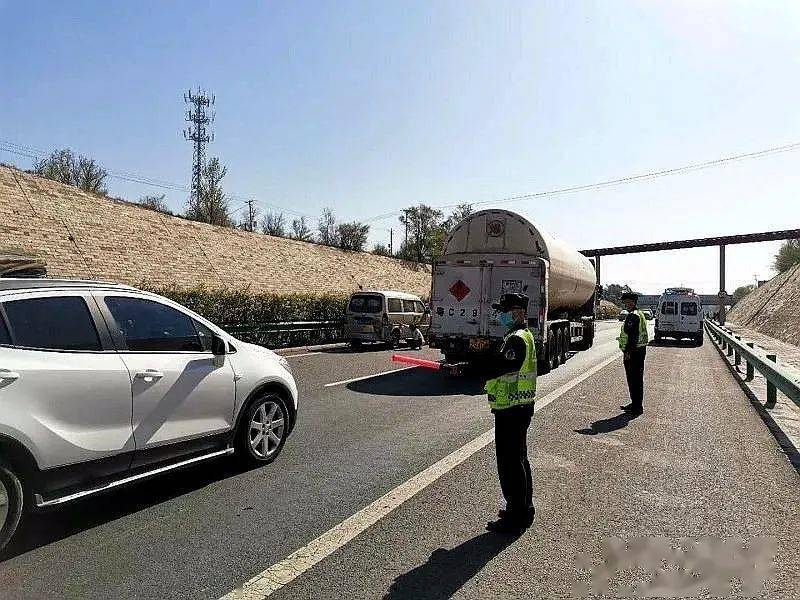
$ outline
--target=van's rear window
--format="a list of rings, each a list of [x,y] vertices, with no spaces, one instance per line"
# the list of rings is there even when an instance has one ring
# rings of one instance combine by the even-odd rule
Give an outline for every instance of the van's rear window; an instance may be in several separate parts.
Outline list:
[[[681,314],[687,316],[696,316],[698,313],[698,307],[697,303],[693,302],[681,302]]]
[[[350,312],[371,313],[377,313],[382,311],[382,299],[380,296],[368,295],[354,295],[350,301],[349,308]]]

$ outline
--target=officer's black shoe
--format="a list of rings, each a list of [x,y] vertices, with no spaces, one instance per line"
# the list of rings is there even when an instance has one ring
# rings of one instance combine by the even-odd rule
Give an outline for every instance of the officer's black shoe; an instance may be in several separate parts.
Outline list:
[[[532,524],[535,517],[535,507],[531,506],[526,509],[525,514],[525,519],[530,521],[529,525]],[[506,509],[500,509],[498,512],[498,517],[503,518],[507,518],[513,515]]]
[[[511,518],[507,517],[488,522],[485,528],[490,532],[507,535],[521,535],[530,525],[527,519],[515,518]]]
[[[632,417],[637,417],[643,415],[643,409],[639,407],[637,408],[633,408],[626,412]]]
[[[620,409],[625,410],[623,411],[630,412],[633,408],[633,404],[626,404],[628,405],[624,405],[620,406]]]

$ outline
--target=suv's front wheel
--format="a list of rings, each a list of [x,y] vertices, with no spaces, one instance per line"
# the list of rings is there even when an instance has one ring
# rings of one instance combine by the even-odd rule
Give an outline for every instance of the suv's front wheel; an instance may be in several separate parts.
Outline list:
[[[288,423],[289,415],[285,402],[279,395],[271,392],[260,396],[250,403],[240,424],[237,434],[237,454],[246,461],[252,464],[267,464],[276,459],[282,449],[289,431]]]
[[[4,548],[13,536],[20,522],[24,507],[24,496],[22,484],[19,478],[11,467],[4,463],[0,462],[0,551]]]

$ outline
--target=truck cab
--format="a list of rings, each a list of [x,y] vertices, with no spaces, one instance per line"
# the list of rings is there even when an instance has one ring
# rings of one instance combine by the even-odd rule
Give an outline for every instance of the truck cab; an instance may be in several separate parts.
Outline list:
[[[703,344],[703,315],[700,297],[695,294],[694,290],[687,288],[667,288],[661,296],[657,307],[654,334],[655,340],[659,341],[663,338],[673,338],[677,340],[686,339],[692,339],[698,346]]]

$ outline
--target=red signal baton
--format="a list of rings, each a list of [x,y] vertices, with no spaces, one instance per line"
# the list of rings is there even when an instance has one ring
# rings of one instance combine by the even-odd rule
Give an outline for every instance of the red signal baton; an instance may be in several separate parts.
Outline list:
[[[441,363],[437,361],[428,360],[407,356],[397,354],[393,354],[392,361],[411,365],[433,370],[441,370]]]

